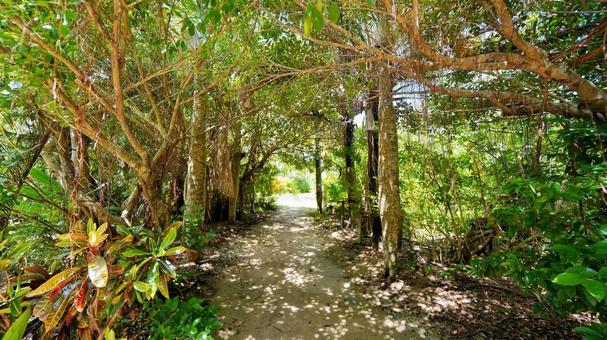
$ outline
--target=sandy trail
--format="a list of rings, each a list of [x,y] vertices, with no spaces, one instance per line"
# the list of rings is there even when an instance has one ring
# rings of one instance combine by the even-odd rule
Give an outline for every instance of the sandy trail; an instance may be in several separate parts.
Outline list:
[[[210,283],[217,292],[209,301],[221,307],[221,317],[224,327],[219,333],[219,338],[242,339],[312,339],[319,338],[342,339],[403,339],[432,338],[422,321],[413,316],[399,314],[393,315],[384,309],[372,305],[359,285],[355,284],[344,268],[340,267],[326,250],[337,245],[338,240],[331,238],[308,216],[315,206],[313,194],[283,196],[279,200],[279,210],[261,225],[255,227],[245,235],[236,236],[230,243],[227,250],[238,259],[236,264],[223,269]]]

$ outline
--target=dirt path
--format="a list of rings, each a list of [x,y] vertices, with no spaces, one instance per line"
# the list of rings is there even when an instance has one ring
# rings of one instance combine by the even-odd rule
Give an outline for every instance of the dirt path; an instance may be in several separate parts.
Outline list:
[[[374,305],[364,291],[364,287],[355,283],[352,275],[339,265],[329,249],[337,246],[338,240],[330,237],[308,216],[314,205],[313,194],[285,196],[278,201],[280,209],[261,225],[255,227],[245,235],[240,235],[231,240],[228,251],[237,259],[236,264],[223,269],[210,283],[217,292],[209,301],[221,307],[221,318],[225,328],[218,333],[221,338],[240,339],[312,339],[316,338],[345,339],[401,339],[434,338],[426,323],[418,317],[392,313],[384,308]]]

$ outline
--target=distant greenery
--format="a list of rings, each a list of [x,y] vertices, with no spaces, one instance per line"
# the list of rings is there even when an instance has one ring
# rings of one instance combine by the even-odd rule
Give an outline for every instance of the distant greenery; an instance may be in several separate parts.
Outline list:
[[[311,190],[311,186],[309,181],[306,177],[299,175],[297,175],[290,179],[288,183],[288,187],[287,191],[291,193],[309,193]]]

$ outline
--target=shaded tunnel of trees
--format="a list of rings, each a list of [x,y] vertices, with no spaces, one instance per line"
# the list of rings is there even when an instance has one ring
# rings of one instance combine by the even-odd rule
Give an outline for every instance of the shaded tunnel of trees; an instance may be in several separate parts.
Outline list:
[[[593,340],[607,335],[604,325],[607,287],[607,165],[605,158],[607,106],[606,59],[607,9],[605,1],[405,0],[401,1],[165,0],[0,1],[0,282],[0,330],[18,339],[26,332],[48,337],[112,338],[121,317],[136,310],[135,306],[160,295],[169,298],[177,257],[202,251],[217,225],[243,223],[272,207],[274,197],[285,190],[277,179],[286,168],[308,174],[320,214],[344,217],[344,227],[354,229],[357,243],[370,245],[383,256],[383,279],[392,280],[401,273],[435,263],[464,267],[478,276],[508,277],[536,299],[543,309],[563,313],[590,312],[598,323],[579,331]]]

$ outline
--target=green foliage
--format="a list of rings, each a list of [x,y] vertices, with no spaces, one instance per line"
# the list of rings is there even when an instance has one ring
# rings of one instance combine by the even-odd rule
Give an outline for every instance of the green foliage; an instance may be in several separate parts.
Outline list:
[[[602,340],[607,339],[607,324],[602,324],[594,323],[588,327],[578,327],[574,330],[583,336],[585,340]]]
[[[191,298],[187,300],[183,300],[179,297],[175,297],[167,300],[158,300],[148,303],[144,307],[148,314],[151,320],[151,330],[150,339],[197,339],[195,340],[213,339],[212,332],[222,327],[217,317],[219,311],[217,307],[204,305],[202,300],[197,298]]]
[[[298,175],[291,178],[289,178],[289,181],[287,185],[288,187],[287,191],[291,193],[309,193],[311,190],[310,182],[309,182],[308,178],[305,177],[300,175]]]
[[[27,327],[31,313],[31,308],[28,307],[24,312],[20,314],[18,318],[14,321],[2,338],[4,340],[11,340],[22,339]]]
[[[347,192],[344,184],[344,180],[335,176],[335,174],[331,173],[327,173],[323,180],[325,200],[328,203],[335,204],[339,203],[347,197]]]
[[[605,150],[601,149],[604,142],[596,144],[596,138],[604,139],[605,128],[590,127],[585,123],[576,123],[575,127],[567,124],[555,133],[555,142],[547,145],[547,158],[552,162],[547,171],[527,177],[512,177],[501,185],[501,193],[493,212],[497,222],[506,230],[504,237],[524,244],[541,237],[541,243],[528,244],[526,249],[499,252],[484,261],[476,262],[477,268],[482,273],[492,272],[511,276],[524,287],[537,293],[545,303],[560,312],[593,311],[603,319],[607,308],[605,297],[607,290],[607,269],[605,265],[607,257],[607,217],[603,191],[606,179],[605,164],[602,159]],[[582,148],[577,150],[572,149],[573,144]],[[544,296],[539,293],[546,290]]]

